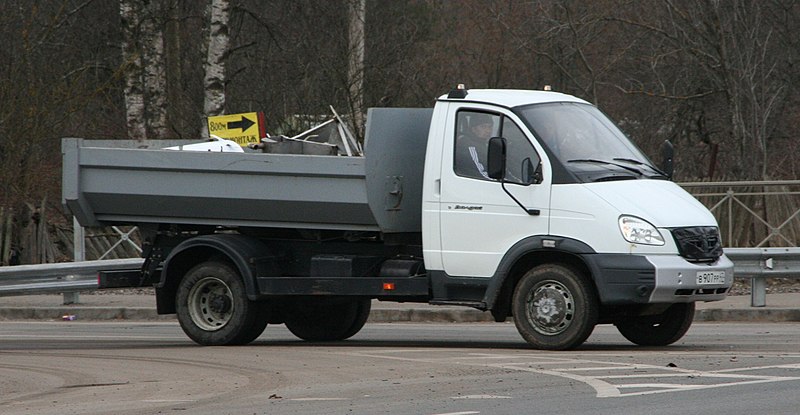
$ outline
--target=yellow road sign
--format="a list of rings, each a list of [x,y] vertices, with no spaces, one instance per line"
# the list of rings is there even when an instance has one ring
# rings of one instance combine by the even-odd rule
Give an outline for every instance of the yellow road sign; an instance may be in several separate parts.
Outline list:
[[[251,143],[258,143],[261,137],[265,136],[263,117],[263,113],[252,112],[250,113],[232,114],[217,116],[212,116],[207,118],[209,134],[233,141],[244,147]]]

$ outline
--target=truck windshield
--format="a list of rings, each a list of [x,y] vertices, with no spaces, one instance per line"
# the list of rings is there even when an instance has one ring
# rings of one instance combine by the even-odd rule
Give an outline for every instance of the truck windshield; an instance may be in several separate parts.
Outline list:
[[[565,168],[584,181],[595,181],[646,178],[666,178],[638,148],[623,134],[613,122],[594,106],[580,103],[565,102],[532,105],[518,109],[518,113],[523,117],[542,145],[548,149],[550,154],[558,159]]]

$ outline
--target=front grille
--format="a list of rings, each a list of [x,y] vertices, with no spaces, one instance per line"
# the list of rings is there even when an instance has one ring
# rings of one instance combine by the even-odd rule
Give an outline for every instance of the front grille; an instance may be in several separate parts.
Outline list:
[[[678,248],[680,255],[690,262],[711,262],[716,261],[723,253],[718,227],[687,227],[671,229],[671,232]]]

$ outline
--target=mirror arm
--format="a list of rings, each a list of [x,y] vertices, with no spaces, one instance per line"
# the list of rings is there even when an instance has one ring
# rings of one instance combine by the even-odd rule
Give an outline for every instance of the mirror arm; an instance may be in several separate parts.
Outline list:
[[[501,180],[501,186],[505,193],[521,207],[527,214],[532,216],[536,216],[540,215],[540,209],[530,209],[526,207],[512,194],[507,190],[505,184],[505,180]]]

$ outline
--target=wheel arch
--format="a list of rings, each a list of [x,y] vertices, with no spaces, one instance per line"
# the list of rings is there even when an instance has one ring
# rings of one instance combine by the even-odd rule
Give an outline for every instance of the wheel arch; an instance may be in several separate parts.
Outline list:
[[[562,264],[575,269],[588,277],[597,293],[597,287],[588,264],[584,261],[581,255],[594,253],[595,251],[585,243],[569,238],[542,236],[533,236],[522,240],[513,246],[504,256],[490,282],[485,294],[484,301],[496,321],[503,321],[511,315],[511,306],[514,289],[523,275],[533,267],[544,264]]]
[[[248,299],[256,301],[258,294],[258,289],[256,281],[256,269],[257,259],[267,254],[266,247],[260,240],[251,237],[237,234],[215,234],[198,236],[182,242],[171,251],[164,263],[159,283],[156,285],[158,314],[169,314],[175,312],[175,296],[179,282],[187,272],[195,266],[206,261],[215,260],[226,263],[236,270],[242,278]]]

